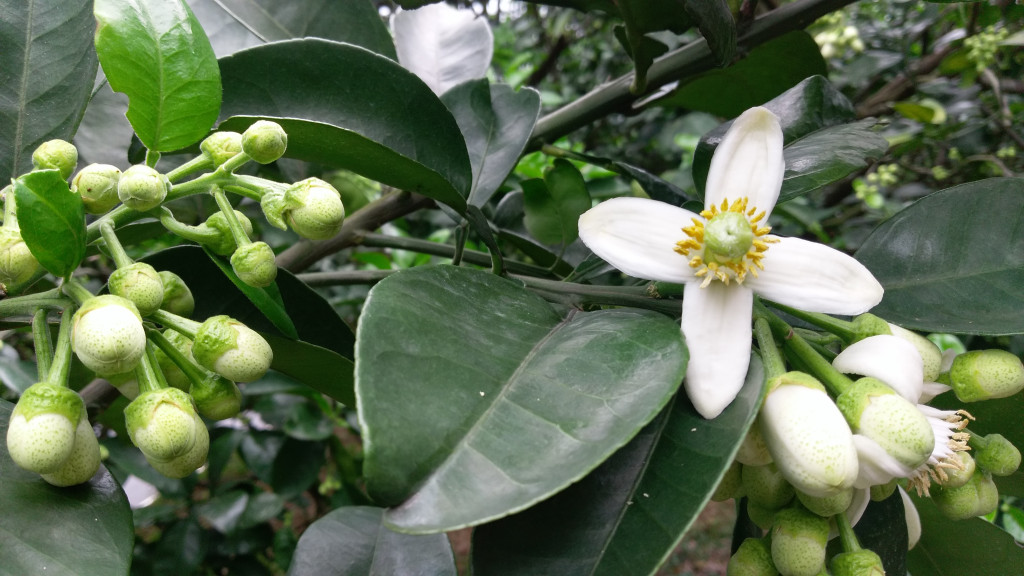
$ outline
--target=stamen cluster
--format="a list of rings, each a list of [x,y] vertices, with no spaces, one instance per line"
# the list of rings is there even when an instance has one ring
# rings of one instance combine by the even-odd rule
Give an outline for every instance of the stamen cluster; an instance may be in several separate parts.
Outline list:
[[[733,280],[741,285],[749,272],[756,278],[758,269],[765,270],[762,260],[770,244],[778,242],[778,239],[768,237],[771,227],[760,224],[767,213],[754,207],[748,207],[748,198],[744,197],[730,203],[728,199],[723,199],[720,205],[712,205],[699,214],[704,220],[692,218],[693,225],[682,229],[687,238],[678,242],[673,251],[689,258],[689,267],[696,269],[695,276],[703,278],[701,287],[707,287],[715,278],[727,285]],[[735,244],[745,244],[738,250],[747,249],[738,257],[715,251],[707,244],[709,228],[715,220],[727,215],[740,215],[750,227],[751,239],[736,239]]]

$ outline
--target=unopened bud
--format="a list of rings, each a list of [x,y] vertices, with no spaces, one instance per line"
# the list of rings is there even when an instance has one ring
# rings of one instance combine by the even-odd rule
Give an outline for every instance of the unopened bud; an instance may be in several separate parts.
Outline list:
[[[280,158],[286,150],[288,140],[287,135],[281,126],[275,122],[260,120],[251,125],[242,135],[242,149],[250,158],[261,164],[268,164]]]
[[[743,495],[742,479],[741,475],[742,466],[738,461],[734,461],[724,474],[711,498],[714,501],[719,502],[739,497]]]
[[[862,378],[837,398],[836,404],[854,432],[872,439],[890,456],[909,469],[916,469],[931,456],[935,441],[935,435],[925,415],[912,404],[884,383],[874,378]]]
[[[770,509],[759,505],[753,502],[748,499],[746,508],[748,516],[752,522],[763,530],[770,530],[774,522],[776,509]]]
[[[75,432],[74,443],[71,453],[62,465],[55,472],[41,474],[42,479],[53,486],[63,487],[77,485],[88,481],[96,474],[100,465],[100,448],[92,428],[83,412]]]
[[[870,486],[870,500],[876,502],[880,502],[885,500],[893,494],[898,487],[898,482],[894,479],[884,484],[878,484]]]
[[[192,350],[193,356],[200,365],[234,382],[249,382],[261,379],[273,362],[273,351],[265,339],[242,323],[227,316],[219,315],[207,319],[197,331]]]
[[[18,287],[32,279],[41,266],[24,241],[18,228],[7,225],[0,227],[0,283],[10,289]]]
[[[963,485],[955,488],[951,488],[941,485],[931,491],[931,496],[940,512],[947,517],[954,520],[962,520],[987,514],[995,510],[998,505],[998,490],[993,481],[991,475],[977,468],[969,481]]]
[[[195,432],[195,440],[190,449],[184,454],[168,461],[163,461],[146,456],[150,465],[163,475],[172,478],[184,478],[196,470],[206,462],[209,448],[209,434],[205,425],[197,414],[193,414],[193,424]]]
[[[868,548],[855,551],[837,554],[830,562],[830,567],[832,571],[832,576],[885,576],[884,566],[880,557]]]
[[[818,576],[824,567],[825,555],[825,547],[829,534],[829,521],[802,508],[795,507],[777,511],[771,534],[771,546],[773,563],[781,574],[788,576]]]
[[[1007,351],[996,349],[969,351],[956,357],[948,375],[950,384],[958,398],[963,402],[971,402],[1012,396],[1024,389],[1024,366],[1017,356]]]
[[[118,196],[121,202],[130,208],[144,212],[155,208],[161,204],[170,190],[171,184],[164,175],[146,165],[134,165],[126,170],[121,176],[118,183]]]
[[[188,377],[177,364],[157,346],[155,353],[158,366],[168,384],[173,387],[183,391],[188,392],[192,384]],[[192,341],[185,336],[172,329],[165,329],[163,335],[186,359],[191,358]]]
[[[990,434],[984,438],[984,445],[978,448],[974,458],[978,466],[995,476],[1008,476],[1017,471],[1021,462],[1021,453],[1010,441],[1000,434]]]
[[[235,383],[217,374],[209,373],[208,377],[192,383],[189,392],[196,404],[197,409],[201,415],[212,420],[221,420],[234,417],[240,411],[242,395],[240,390]]]
[[[161,309],[186,318],[190,317],[194,311],[195,303],[193,295],[188,287],[180,277],[172,272],[168,271],[160,271],[159,275],[163,284],[164,291]]]
[[[743,466],[741,474],[743,490],[750,502],[762,507],[777,510],[788,504],[794,498],[795,492],[793,486],[787,481],[775,463],[762,466]]]
[[[770,546],[765,539],[746,538],[740,545],[729,561],[727,569],[726,576],[777,576],[779,573],[772,562]]]
[[[889,323],[883,319],[870,313],[866,313],[858,316],[852,320],[854,335],[853,342],[857,342],[866,338],[877,335],[887,335],[892,334]]]
[[[287,205],[292,206],[285,213],[289,225],[299,236],[312,240],[323,240],[335,236],[341,229],[345,216],[345,210],[339,193],[328,183],[317,178],[309,178],[293,185],[286,191]]]
[[[252,287],[265,287],[273,283],[277,274],[277,267],[274,252],[267,243],[261,241],[238,247],[232,255],[230,261],[233,270],[242,282]]]
[[[32,385],[24,392],[12,412],[6,438],[8,451],[13,461],[21,468],[42,474],[57,471],[70,457],[75,441],[75,430],[84,412],[84,405],[78,394],[66,388],[45,382],[41,382]]]
[[[192,449],[196,439],[196,413],[188,394],[175,388],[164,388],[143,393],[125,408],[125,415],[127,430],[132,441],[149,460],[168,462],[186,454]]]
[[[736,460],[744,465],[761,466],[771,463],[773,460],[762,433],[762,426],[760,420],[759,415],[748,431],[736,454]]]
[[[222,131],[211,135],[201,142],[200,149],[205,157],[209,159],[215,167],[219,167],[227,161],[242,151],[242,135],[236,132]]]
[[[222,212],[216,212],[209,217],[204,224],[198,227],[218,232],[218,238],[214,241],[208,241],[203,244],[215,253],[222,256],[229,255],[235,252],[237,245],[227,222],[226,218]],[[247,237],[251,236],[253,229],[251,222],[243,213],[236,210],[233,212]]]
[[[799,491],[795,492],[798,499],[807,509],[816,514],[823,517],[830,517],[847,510],[853,501],[854,493],[854,488],[849,488],[833,495],[822,497],[810,496]]]
[[[146,337],[140,316],[133,302],[115,295],[104,295],[94,297],[85,302],[74,315],[71,338],[75,353],[86,366],[101,376],[124,373],[133,370],[145,352]]]
[[[78,160],[78,151],[71,143],[58,139],[54,139],[43,143],[32,153],[32,164],[37,169],[55,169],[60,171],[63,179],[69,178],[76,168]]]
[[[924,382],[934,382],[938,377],[941,371],[942,357],[942,352],[934,343],[927,338],[921,335],[893,324],[889,324],[892,335],[900,338],[910,343],[918,350],[923,362],[923,378]]]
[[[72,181],[71,190],[81,195],[86,212],[97,215],[104,214],[119,203],[118,188],[121,172],[117,167],[105,164],[90,164],[81,170]]]
[[[136,262],[116,270],[108,278],[108,286],[110,293],[128,299],[134,304],[141,315],[146,316],[150,315],[161,307],[164,295],[164,288],[161,276],[151,265],[141,262]]]

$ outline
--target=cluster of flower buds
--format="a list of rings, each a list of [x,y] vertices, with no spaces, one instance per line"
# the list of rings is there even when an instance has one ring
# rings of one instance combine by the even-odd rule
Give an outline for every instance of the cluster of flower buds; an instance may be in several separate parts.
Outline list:
[[[1024,366],[1015,355],[999,350],[982,350],[944,357],[937,346],[922,336],[867,314],[852,321],[850,343],[829,363],[818,350],[792,332],[785,334],[787,347],[820,379],[803,372],[789,372],[769,378],[766,397],[756,420],[715,493],[714,500],[745,497],[748,516],[769,535],[744,542],[730,561],[728,575],[781,574],[785,576],[816,576],[825,573],[827,540],[843,532],[841,525],[855,525],[870,500],[883,500],[900,489],[907,512],[910,547],[920,538],[920,526],[915,508],[905,490],[914,489],[919,496],[931,496],[939,510],[949,518],[964,519],[991,513],[998,505],[998,490],[991,477],[1013,474],[1020,465],[1020,451],[1000,434],[982,436],[966,430],[972,417],[966,410],[940,410],[927,405],[936,396],[951,390],[962,403],[1012,396],[1024,389]],[[828,563],[832,575],[884,574],[879,556],[856,545],[848,549],[844,540],[844,551]]]

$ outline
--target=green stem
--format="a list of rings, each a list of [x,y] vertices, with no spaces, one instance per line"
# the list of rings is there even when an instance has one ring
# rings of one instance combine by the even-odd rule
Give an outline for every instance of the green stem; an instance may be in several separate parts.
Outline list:
[[[148,327],[147,332],[147,337],[186,375],[191,382],[201,382],[208,377],[208,373],[197,365],[183,354],[178,348],[159,331]]]
[[[159,309],[148,317],[146,317],[168,328],[170,328],[194,340],[198,329],[201,325],[200,323],[187,318],[182,317],[165,310]]]
[[[255,190],[248,187],[236,185],[230,185],[226,184],[221,186],[223,190],[248,198],[256,202],[260,202],[262,199],[262,190]]]
[[[652,297],[659,298],[682,297],[685,289],[685,285],[658,281],[648,284],[648,292]]]
[[[62,312],[60,325],[53,359],[49,369],[46,381],[52,384],[67,387],[72,361],[71,330],[73,318],[72,307],[67,307]]]
[[[969,429],[963,430],[970,435],[969,438],[968,443],[972,450],[976,452],[983,450],[988,446],[990,440],[976,433]]]
[[[786,348],[797,357],[810,373],[816,377],[836,396],[840,395],[853,385],[853,381],[837,370],[824,358],[816,351],[814,347],[793,330],[788,324],[765,307],[759,299],[755,299],[754,306],[756,316],[766,319],[775,336],[783,341]]]
[[[217,203],[227,222],[236,245],[239,249],[252,243],[246,234],[238,219],[223,190],[218,187],[213,187],[210,191]]]
[[[223,175],[230,174],[251,160],[249,156],[243,152],[239,152],[239,153],[227,160],[221,166],[217,168],[217,172]]]
[[[395,273],[397,270],[357,270],[355,271],[341,271],[310,273],[299,274],[296,276],[306,284],[312,287],[323,287],[330,286],[351,285],[374,284]]]
[[[145,156],[145,164],[151,168],[155,168],[161,156],[160,152],[155,151],[147,149]]]
[[[32,324],[32,330],[38,376],[38,381],[43,382],[49,373],[50,368],[53,358],[53,351],[49,327],[48,318],[49,311],[45,308],[40,307],[34,314]]]
[[[172,212],[165,207],[161,207],[158,212],[158,216],[161,223],[167,230],[182,238],[202,244],[207,244],[219,241],[220,237],[220,232],[202,227],[189,225],[176,220]]]
[[[60,309],[68,306],[72,302],[63,295],[60,288],[55,288],[44,292],[9,298],[0,299],[0,318],[6,318],[14,316],[34,315],[39,308]]]
[[[90,291],[73,279],[69,279],[63,283],[61,288],[65,294],[73,300],[80,306],[95,296]]]
[[[840,537],[844,552],[856,552],[862,549],[849,519],[844,512],[840,512],[833,517]]]
[[[767,380],[779,377],[786,373],[786,368],[785,363],[773,337],[771,329],[767,319],[763,317],[756,317],[754,324],[754,333],[757,340],[761,358],[763,362],[766,374],[765,375]]]
[[[155,354],[155,348],[152,342],[147,341],[145,354],[143,354],[136,369],[136,375],[139,385],[139,391],[140,395],[145,393],[159,390],[168,387],[162,373],[158,368],[158,363]]]
[[[213,163],[209,158],[204,155],[200,155],[177,167],[168,172],[166,176],[170,182],[174,182],[194,173],[213,167]]]
[[[809,312],[803,311],[780,304],[774,302],[766,301],[767,305],[810,323],[823,329],[839,337],[845,342],[849,343],[856,339],[856,335],[853,323],[844,320],[838,319],[826,314]]]
[[[646,286],[599,286],[573,283],[526,276],[512,275],[511,277],[522,282],[528,288],[550,301],[579,308],[596,305],[626,306],[653,310],[667,315],[678,316],[681,311],[680,301],[655,299],[648,296]]]
[[[109,221],[100,226],[100,232],[103,239],[114,260],[115,264],[118,269],[124,268],[134,263],[132,259],[126,253],[117,237],[113,226]]]
[[[407,250],[441,257],[454,258],[456,251],[456,246],[419,239],[393,236],[375,233],[368,233],[362,236],[358,244],[369,247],[392,248]],[[535,265],[515,261],[505,260],[505,265],[509,272],[544,276],[549,275],[547,269]],[[487,266],[493,263],[489,253],[480,251],[464,250],[462,259],[468,263],[480,266]]]
[[[16,204],[13,186],[12,184],[7,184],[0,193],[4,200],[4,206],[3,225],[17,230],[19,228],[16,216]]]

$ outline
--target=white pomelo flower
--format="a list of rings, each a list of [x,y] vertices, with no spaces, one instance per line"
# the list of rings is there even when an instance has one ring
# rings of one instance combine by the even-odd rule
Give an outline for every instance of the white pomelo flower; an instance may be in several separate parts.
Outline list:
[[[391,18],[391,26],[399,63],[408,70],[414,73],[439,96],[458,84],[485,76],[493,55],[493,35],[485,18],[478,18],[471,10],[460,10],[443,3],[435,3],[411,11],[399,10]]]

